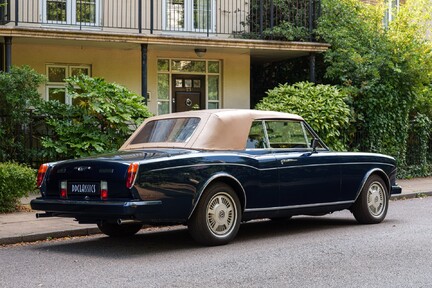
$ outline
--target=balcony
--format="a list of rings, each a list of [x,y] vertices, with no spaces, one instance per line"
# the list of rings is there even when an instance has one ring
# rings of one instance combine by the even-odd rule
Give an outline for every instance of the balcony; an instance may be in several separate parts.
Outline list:
[[[0,25],[30,27],[54,29],[73,29],[86,31],[115,32],[134,34],[159,35],[183,35],[201,37],[218,37],[252,39],[266,39],[288,41],[303,41],[314,42],[313,32],[316,20],[320,12],[320,0],[287,0],[283,1],[269,0],[31,0],[0,0]]]

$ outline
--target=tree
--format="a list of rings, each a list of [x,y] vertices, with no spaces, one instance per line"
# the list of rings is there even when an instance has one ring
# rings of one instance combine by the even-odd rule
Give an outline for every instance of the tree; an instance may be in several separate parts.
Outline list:
[[[24,130],[27,129],[31,121],[29,110],[32,106],[37,106],[40,100],[40,96],[37,90],[40,84],[45,81],[45,77],[39,74],[26,65],[22,67],[12,67],[10,73],[0,72],[0,162],[11,161],[26,162],[30,156],[25,148],[25,143]]]
[[[324,57],[327,68],[324,77],[331,83],[341,85],[348,88],[351,93],[356,120],[355,129],[362,138],[360,145],[362,150],[387,153],[397,157],[400,164],[405,162],[409,122],[409,116],[414,106],[418,92],[426,85],[430,83],[432,72],[432,62],[431,45],[425,39],[427,24],[432,11],[427,0],[407,1],[388,28],[383,27],[382,18],[384,11],[384,6],[377,6],[366,4],[356,0],[323,0],[322,15],[319,21],[317,32],[321,39],[331,44],[331,47]]]

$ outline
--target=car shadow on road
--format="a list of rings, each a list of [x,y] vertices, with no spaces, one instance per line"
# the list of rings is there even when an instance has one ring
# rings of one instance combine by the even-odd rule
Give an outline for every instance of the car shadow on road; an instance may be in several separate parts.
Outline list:
[[[68,240],[60,241],[56,243],[48,242],[34,247],[42,251],[46,251],[49,244],[49,253],[63,253],[70,254],[112,258],[146,257],[151,255],[185,251],[189,253],[199,249],[219,249],[216,247],[209,247],[203,246],[197,243],[190,237],[186,227],[182,226],[144,229],[134,236],[129,238],[111,238],[103,235],[99,235]],[[354,231],[361,233],[362,225],[358,225],[354,219],[349,217],[336,217],[332,216],[312,217],[303,216],[301,217],[295,217],[288,221],[273,221],[266,219],[248,222],[241,225],[238,235],[230,245],[243,245],[245,242],[269,240],[282,238],[288,239],[295,236],[318,237],[329,230],[334,231],[338,229],[346,229],[348,234]],[[392,225],[391,220],[386,220],[387,225]]]

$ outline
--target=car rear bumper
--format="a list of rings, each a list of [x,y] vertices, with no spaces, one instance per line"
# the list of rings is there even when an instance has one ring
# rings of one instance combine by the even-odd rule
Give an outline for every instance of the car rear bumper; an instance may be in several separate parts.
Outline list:
[[[401,194],[402,193],[402,189],[401,187],[397,185],[393,185],[391,188],[391,195],[397,194]]]
[[[30,202],[32,210],[39,210],[47,212],[52,216],[60,216],[80,218],[89,218],[108,219],[115,218],[142,219],[157,214],[162,204],[162,201],[80,201],[68,200],[52,199],[36,198]]]

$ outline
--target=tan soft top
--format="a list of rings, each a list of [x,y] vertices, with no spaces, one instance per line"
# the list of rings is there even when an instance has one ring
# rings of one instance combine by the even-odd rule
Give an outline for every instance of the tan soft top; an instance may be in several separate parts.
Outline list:
[[[147,118],[123,145],[119,150],[131,150],[147,148],[181,148],[205,150],[244,150],[251,125],[254,120],[275,119],[281,119],[304,120],[300,116],[293,114],[269,111],[265,111],[242,109],[214,109],[210,110],[200,110],[168,114]],[[130,144],[135,137],[148,122],[157,120],[175,118],[192,118],[190,117],[200,118],[199,124],[187,142],[178,143],[176,142],[166,142]]]

